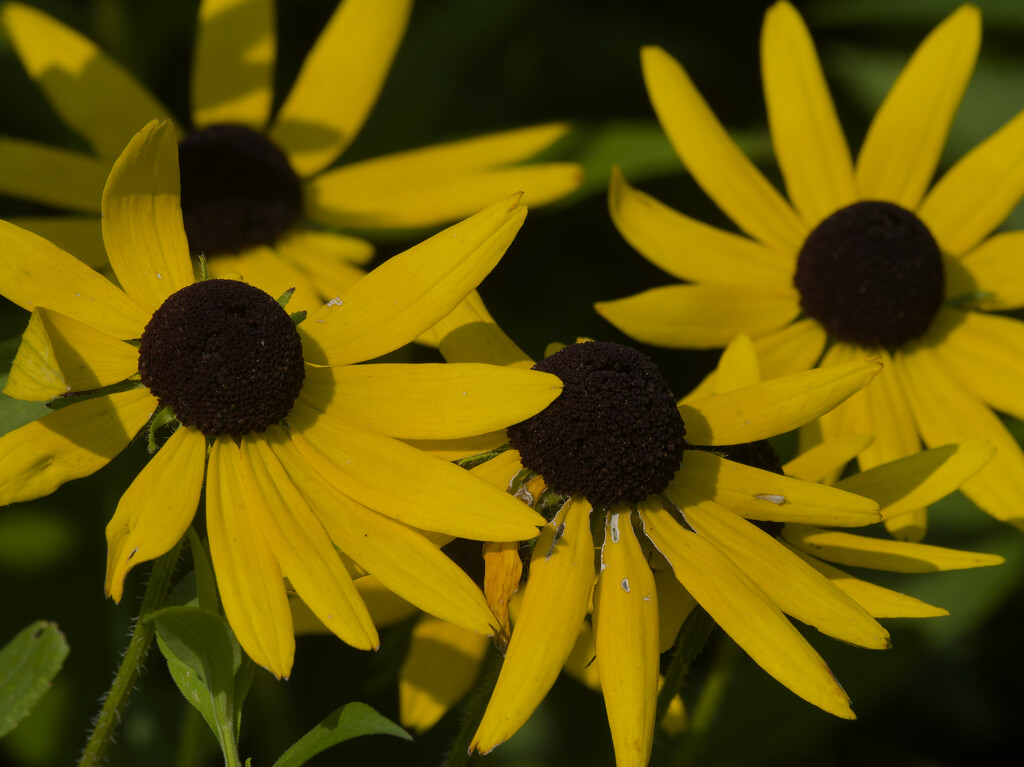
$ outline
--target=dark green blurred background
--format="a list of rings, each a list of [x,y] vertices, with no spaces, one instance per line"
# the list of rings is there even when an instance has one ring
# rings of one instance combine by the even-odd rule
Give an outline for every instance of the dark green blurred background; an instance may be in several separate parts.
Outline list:
[[[562,204],[532,211],[514,245],[480,290],[498,321],[532,356],[542,355],[546,342],[584,335],[606,340],[625,340],[593,312],[590,304],[673,281],[629,249],[609,221],[604,194],[610,165],[620,163],[630,181],[679,210],[722,226],[731,226],[684,173],[653,118],[641,78],[638,51],[642,44],[659,44],[681,60],[718,115],[771,177],[778,180],[767,135],[758,67],[758,41],[765,2],[564,2],[529,0],[420,0],[378,105],[345,161],[504,128],[568,119],[578,130],[549,154],[585,164],[584,190]],[[1024,754],[1018,735],[1024,705],[1024,535],[992,521],[958,494],[935,508],[928,542],[1001,553],[1008,564],[983,571],[871,578],[951,610],[953,616],[925,621],[887,620],[895,646],[884,653],[852,648],[817,634],[811,638],[851,696],[859,722],[838,721],[802,702],[741,656],[698,762],[711,765],[951,765],[993,763]],[[58,621],[72,649],[53,689],[31,716],[0,744],[0,763],[58,766],[72,762],[117,664],[139,603],[146,567],[132,573],[121,605],[103,599],[104,526],[145,454],[138,443],[96,476],[67,485],[48,499],[0,510],[0,644],[36,618]],[[344,701],[362,699],[397,720],[396,676],[410,629],[403,626],[383,632],[378,654],[358,653],[325,636],[299,639],[293,677],[285,684],[259,670],[243,723],[242,752],[266,766],[303,732]],[[799,5],[812,29],[852,147],[856,151],[873,111],[916,45],[957,3],[941,0],[823,0]],[[197,1],[49,0],[34,3],[88,35],[130,68],[179,115],[187,115],[187,87]],[[1024,1],[981,2],[985,27],[981,59],[953,128],[944,167],[1024,107]],[[481,762],[496,765],[613,765],[601,697],[564,678],[519,734]],[[155,652],[130,707],[111,765],[173,765],[187,708]],[[80,148],[23,72],[5,40],[0,40],[0,133]],[[314,760],[313,764],[437,764],[460,720],[456,711],[414,744],[377,737],[351,742]],[[294,0],[279,3],[278,101],[287,90],[304,55],[336,4],[333,0]],[[712,367],[718,355],[643,348],[659,364],[676,393],[681,395]],[[0,307],[0,367],[7,368],[27,315],[7,302]],[[673,764],[681,742],[660,734],[651,764]],[[398,252],[421,238],[419,231],[381,240],[379,259]],[[692,704],[715,649],[714,643],[699,661],[685,696]],[[0,198],[0,216],[39,211],[19,201]],[[210,766],[221,762],[212,736],[204,732]],[[406,359],[433,360],[430,350],[405,351]],[[1024,227],[1024,211],[1018,208],[1006,228]]]

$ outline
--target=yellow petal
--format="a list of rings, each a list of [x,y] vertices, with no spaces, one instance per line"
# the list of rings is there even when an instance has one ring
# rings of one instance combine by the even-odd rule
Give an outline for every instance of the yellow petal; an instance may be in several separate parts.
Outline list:
[[[618,767],[647,767],[653,743],[658,692],[659,663],[658,598],[653,575],[633,531],[629,513],[610,513],[606,516],[605,539],[602,548],[600,576],[594,597],[594,621],[597,659],[602,689]]]
[[[945,173],[924,199],[918,212],[919,217],[927,225],[943,252],[956,256],[966,253],[1005,220],[1024,194],[1024,112],[1021,112],[995,133],[968,153]]]
[[[518,203],[520,195],[514,195],[441,232],[422,243],[390,259],[310,317],[304,324],[304,359],[314,364],[340,365],[374,358],[410,342],[452,311],[459,302],[478,285],[503,255],[525,218],[526,209]]]
[[[478,292],[474,290],[446,317],[439,322],[418,340],[437,346],[447,362],[481,362],[491,364],[524,367],[533,367],[534,361],[515,344],[501,329],[488,312]]]
[[[941,334],[941,342],[934,346],[935,353],[948,371],[976,396],[994,408],[1024,420],[1024,400],[1021,396],[1020,384],[1024,379],[1024,323],[1020,319],[972,311],[963,311],[945,306],[936,319],[934,329]]]
[[[689,450],[684,453],[682,467],[669,485],[668,493],[678,507],[683,508],[691,495],[697,494],[749,519],[789,522],[801,522],[846,527],[864,526],[881,520],[876,501],[823,485],[796,479],[731,461],[701,450]]]
[[[1004,562],[1003,558],[996,555],[964,551],[925,544],[869,537],[799,525],[785,525],[781,536],[790,544],[815,557],[842,565],[903,573],[917,573],[956,570],[995,565]]]
[[[698,445],[733,445],[751,442],[788,432],[820,416],[866,385],[882,367],[877,361],[866,360],[812,370],[766,381],[757,385],[681,404],[679,410],[687,430],[687,442]]]
[[[288,260],[280,258],[273,247],[258,245],[247,249],[243,253],[235,255],[221,254],[209,261],[209,275],[216,279],[236,279],[238,274],[248,284],[258,288],[276,299],[291,288],[295,290],[285,310],[290,313],[301,311],[313,312],[321,307],[323,303],[316,285],[312,279]]]
[[[852,161],[810,33],[796,9],[789,2],[776,2],[766,12],[761,39],[761,69],[772,142],[790,199],[808,227],[814,227],[826,217],[856,200]]]
[[[534,537],[544,519],[513,497],[455,465],[421,453],[408,445],[337,419],[325,417],[308,409],[300,398],[289,418],[293,426],[293,440],[299,450],[315,469],[341,492],[374,510],[414,527],[477,540],[526,540]]]
[[[655,570],[654,575],[658,595],[659,617],[659,652],[663,653],[669,651],[675,644],[680,630],[697,603],[693,597],[676,578],[671,569]]]
[[[972,307],[992,311],[1017,309],[1024,306],[1024,281],[1021,277],[1019,256],[1024,246],[1024,231],[998,233],[968,252],[946,269],[947,298],[952,299],[974,296],[967,304]]]
[[[241,124],[258,131],[265,126],[269,117],[273,96],[273,68],[276,51],[276,40],[274,30],[274,6],[270,0],[205,0],[200,5],[193,55],[191,88],[193,123],[199,129],[218,123]]]
[[[225,614],[241,646],[253,661],[279,678],[289,676],[294,656],[294,637],[289,607],[280,567],[263,531],[255,518],[256,490],[243,482],[240,450],[229,436],[221,436],[214,442],[209,458],[206,496],[207,524],[210,552]]]
[[[153,118],[168,118],[171,114],[126,69],[102,52],[93,42],[39,10],[17,3],[8,3],[0,15],[8,36],[26,71],[42,90],[57,113],[68,126],[84,137],[99,155],[111,159],[116,158],[134,134]]]
[[[550,689],[572,649],[585,616],[594,577],[594,545],[589,525],[590,504],[582,498],[573,497],[539,535],[531,560],[529,577],[511,641],[495,688],[481,722],[469,747],[470,752],[487,753],[515,733],[530,716]]]
[[[516,450],[509,449],[489,460],[472,468],[471,472],[498,488],[504,491],[508,490],[512,479],[523,468],[520,456]]]
[[[777,606],[711,542],[685,529],[664,510],[646,503],[640,511],[647,536],[672,565],[675,575],[722,629],[764,670],[800,697],[834,715],[849,719],[854,718],[848,698],[822,659],[785,617]]]
[[[925,444],[936,447],[952,443],[978,439],[987,440],[997,448],[996,454],[990,462],[962,486],[962,491],[982,509],[996,518],[1024,528],[1024,454],[1017,442],[995,414],[948,374],[941,358],[932,349],[916,345],[907,351],[896,354],[894,370],[900,377]]]
[[[827,334],[818,322],[809,318],[804,318],[754,340],[763,381],[808,370],[817,364],[825,347]]]
[[[424,615],[413,628],[408,650],[399,672],[399,717],[401,725],[418,733],[428,730],[473,688],[479,676],[483,661],[490,643],[486,638],[434,618]]]
[[[756,337],[771,332],[796,318],[800,311],[798,297],[792,288],[781,286],[758,287],[738,285],[701,284],[697,285],[673,285],[654,288],[626,298],[596,303],[595,310],[618,329],[641,342],[671,348],[713,348],[725,346],[736,335],[742,333]]]
[[[889,634],[858,604],[770,535],[724,508],[691,491],[672,500],[683,506],[684,519],[696,533],[715,545],[741,570],[785,613],[828,635],[855,645],[875,649],[890,647]]]
[[[419,532],[364,507],[331,486],[303,457],[279,427],[271,427],[266,434],[271,448],[336,545],[385,587],[421,609],[466,629],[486,635],[493,633],[495,621],[479,589],[470,578]]]
[[[118,339],[139,339],[151,313],[97,272],[45,240],[28,231],[0,220],[0,252],[18,254],[17,258],[7,257],[0,259],[0,293],[29,312],[41,307],[54,309]]]
[[[693,390],[680,400],[680,404],[695,399],[699,399],[723,392],[755,385],[762,381],[755,349],[750,337],[742,334],[736,336],[723,351],[716,368]]]
[[[270,136],[286,153],[299,176],[309,176],[329,165],[347,148],[362,127],[377,99],[405,30],[411,8],[411,0],[344,0],[333,14],[303,63],[296,81],[271,126]]]
[[[561,393],[562,383],[556,376],[536,371],[472,363],[438,364],[388,364],[382,363],[331,368],[309,368],[304,385],[304,396],[324,405],[330,414],[390,436],[409,439],[456,439],[499,430],[527,419],[547,407]]]
[[[505,430],[501,430],[467,438],[448,440],[402,440],[421,451],[447,461],[451,461],[495,450],[508,442]]]
[[[251,508],[254,517],[249,523],[260,526],[284,574],[302,599],[331,631],[345,642],[360,649],[377,649],[380,641],[368,611],[358,594],[350,576],[317,517],[306,503],[269,447],[264,436],[250,433],[242,441],[241,478],[253,492]]]
[[[125,291],[151,311],[155,311],[168,296],[195,281],[181,214],[176,138],[170,123],[153,121],[144,127],[131,141],[115,163],[103,193],[103,237],[111,265]]]
[[[128,445],[156,409],[157,402],[144,387],[119,393],[98,397],[64,407],[0,437],[0,506],[47,496],[67,481],[90,475],[107,464]]]
[[[194,428],[184,427],[177,429],[133,481],[121,498],[105,532],[108,546],[105,587],[105,594],[120,603],[126,574],[136,565],[157,558],[171,549],[185,533],[197,510],[202,490],[206,456],[206,443],[204,435]]]
[[[598,666],[596,662],[596,652],[594,632],[589,622],[585,619],[581,624],[579,633],[572,650],[563,667],[564,672],[579,682],[595,692],[600,692],[601,688]]]
[[[933,177],[957,109],[974,67],[981,39],[981,19],[979,9],[970,5],[963,5],[933,30],[917,49],[895,83],[873,119],[858,156],[856,172],[857,185],[862,199],[891,201],[909,210],[916,209]]]
[[[108,162],[72,150],[54,147],[10,137],[0,137],[0,193],[13,197],[32,201],[59,208],[92,213],[98,213],[103,187],[110,167]]]
[[[897,618],[908,617],[912,618],[935,617],[949,614],[947,610],[935,607],[909,596],[859,579],[792,546],[784,544],[797,555],[829,579],[838,588],[845,592],[869,612],[874,618]]]
[[[978,440],[971,442],[931,449],[862,471],[838,482],[835,487],[875,500],[879,505],[884,520],[935,502],[956,490],[990,460],[995,453],[995,448],[990,443]]]
[[[42,215],[40,216],[12,216],[7,218],[8,222],[37,234],[96,270],[109,270],[109,263],[102,239],[100,217],[93,215]]]
[[[360,267],[368,263],[373,257],[374,249],[372,244],[363,239],[331,232],[292,228],[275,242],[274,249],[280,257],[301,269],[316,284],[317,296],[325,301],[349,288],[365,275],[365,270]]]
[[[703,223],[680,213],[629,185],[619,168],[613,167],[608,202],[613,223],[630,245],[655,265],[680,280],[705,283],[789,287],[795,266],[791,255],[784,255],[752,240]]]
[[[124,381],[138,370],[138,349],[130,344],[115,339],[89,326],[49,309],[39,308],[33,314],[4,391],[9,395],[21,399],[46,399],[70,391],[79,392],[97,389]],[[46,388],[55,389],[59,379],[66,387],[47,396],[26,396],[34,390],[43,395]],[[19,363],[24,351],[37,364],[30,364],[28,359]],[[50,356],[46,359],[45,350],[49,350]]]
[[[640,51],[644,77],[650,99],[660,122],[676,152],[701,187],[736,224],[751,236],[783,254],[794,255],[799,251],[808,230],[785,200],[733,142],[697,90],[680,64],[660,47],[646,46]]]
[[[822,482],[826,476],[840,471],[871,442],[872,437],[865,435],[850,434],[830,439],[803,452],[792,460],[783,465],[783,469],[786,476],[811,482]]]
[[[486,542],[483,546],[484,574],[484,592],[488,605],[498,620],[499,634],[496,639],[499,651],[503,652],[507,647],[510,636],[509,606],[512,596],[518,591],[523,569],[520,554],[521,542]]]

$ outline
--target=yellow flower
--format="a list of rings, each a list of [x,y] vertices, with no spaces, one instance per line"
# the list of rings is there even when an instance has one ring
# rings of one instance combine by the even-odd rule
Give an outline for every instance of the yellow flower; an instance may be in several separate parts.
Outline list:
[[[402,152],[330,169],[356,138],[378,97],[404,33],[412,0],[344,0],[325,26],[277,113],[271,118],[276,41],[272,0],[203,0],[199,9],[191,82],[192,131],[176,120],[182,167],[182,203],[191,253],[210,255],[212,276],[243,272],[249,282],[275,296],[296,286],[298,308],[311,309],[358,279],[372,254],[370,242],[333,232],[334,227],[388,229],[435,226],[465,217],[517,190],[526,190],[530,204],[539,205],[564,196],[580,185],[581,167],[568,163],[522,164],[568,132],[565,124],[546,124]],[[67,126],[87,141],[91,154],[13,138],[0,138],[0,192],[71,212],[67,214],[19,219],[17,223],[52,240],[97,268],[106,266],[97,217],[103,185],[111,165],[133,134],[154,117],[173,118],[168,109],[126,70],[86,38],[42,12],[18,3],[7,3],[0,16],[17,56]]]
[[[981,442],[929,451],[853,476],[833,488],[741,463],[741,456],[766,450],[762,440],[805,424],[865,385],[878,369],[874,361],[857,362],[761,381],[752,343],[742,336],[726,351],[716,375],[677,405],[649,359],[616,344],[585,342],[562,348],[535,366],[563,379],[563,394],[543,412],[507,430],[511,448],[470,470],[553,514],[533,548],[525,592],[496,687],[472,747],[486,753],[517,731],[545,696],[563,666],[578,669],[596,656],[591,684],[601,683],[618,765],[646,765],[653,740],[660,654],[670,647],[694,600],[766,671],[798,695],[836,716],[853,718],[848,699],[820,657],[785,617],[789,616],[848,643],[871,648],[888,647],[888,634],[874,617],[935,615],[944,612],[848,575],[818,559],[870,568],[914,571],[984,566],[1003,561],[999,557],[868,537],[828,529],[866,526],[949,494],[991,458],[993,447]],[[434,329],[448,360],[482,359],[521,368],[529,358],[497,328],[475,294]],[[409,688],[405,714],[426,721],[453,697],[454,679],[436,695]],[[825,476],[843,451],[822,448],[793,471]],[[463,665],[478,643],[455,631],[441,630]],[[411,655],[405,687],[431,682]],[[442,456],[457,453],[466,442],[427,445]],[[591,601],[594,627],[589,658],[585,620]],[[676,443],[680,416],[686,443]]]
[[[415,528],[483,540],[516,540],[534,535],[543,519],[495,487],[400,441],[411,438],[451,438],[500,428],[545,407],[561,388],[553,376],[486,366],[359,364],[406,344],[448,313],[495,266],[526,214],[515,195],[388,261],[297,325],[273,297],[241,281],[216,279],[195,282],[179,206],[175,134],[171,123],[153,121],[139,133],[115,163],[103,195],[103,235],[112,268],[123,290],[52,244],[7,222],[0,222],[0,293],[33,313],[4,392],[20,399],[48,400],[68,394],[72,403],[0,438],[0,505],[45,496],[67,481],[94,473],[122,451],[155,414],[149,436],[169,419],[178,426],[125,492],[107,528],[106,594],[119,601],[128,570],[171,549],[190,525],[206,486],[206,515],[211,554],[226,615],[247,654],[278,677],[290,674],[295,641],[283,577],[329,629],[356,648],[377,647],[377,632],[338,549],[357,566],[421,609],[472,631],[492,634],[497,624],[477,586]]]
[[[640,253],[673,276],[694,284],[659,287],[634,296],[597,304],[597,310],[624,333],[647,343],[675,348],[720,348],[739,332],[753,337],[766,378],[878,354],[887,369],[872,385],[821,420],[819,437],[871,433],[875,441],[857,459],[865,469],[916,452],[922,447],[983,438],[999,448],[994,460],[962,488],[987,513],[1024,529],[1024,453],[991,408],[1024,418],[1019,382],[1024,376],[1024,322],[989,312],[1024,307],[1024,277],[1018,258],[1024,232],[990,235],[1024,194],[1024,112],[1018,115],[931,184],[952,119],[972,71],[980,42],[980,14],[975,6],[961,6],[922,42],[880,107],[854,164],[808,31],[793,5],[779,1],[767,11],[762,36],[762,67],[769,126],[789,201],[784,199],[729,138],[679,63],[657,46],[642,49],[646,86],[659,119],[680,158],[702,188],[747,236],[736,235],[688,218],[628,185],[620,173],[614,174],[609,195],[611,214],[620,232]],[[917,509],[888,521],[889,531],[902,538],[921,538],[926,528],[925,510]]]

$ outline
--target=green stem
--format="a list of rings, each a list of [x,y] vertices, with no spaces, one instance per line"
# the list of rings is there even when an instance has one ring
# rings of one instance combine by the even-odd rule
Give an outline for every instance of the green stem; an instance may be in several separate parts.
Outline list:
[[[464,707],[461,727],[453,741],[443,767],[467,767],[475,758],[468,753],[470,743],[482,719],[501,670],[501,659],[497,654],[492,652],[481,676],[481,681],[471,694]]]
[[[687,618],[679,632],[670,665],[665,675],[665,680],[660,691],[656,711],[656,722],[662,721],[672,700],[679,691],[692,664],[703,649],[716,625],[705,610],[697,605]]]
[[[732,675],[738,653],[738,646],[730,639],[724,636],[719,644],[711,670],[690,716],[690,725],[675,756],[674,767],[691,767],[697,764],[707,738],[722,703],[728,683]]]
[[[173,549],[156,560],[147,585],[139,617],[135,622],[131,638],[113,682],[105,697],[92,731],[79,760],[79,767],[98,767],[103,761],[105,753],[113,741],[129,698],[141,671],[142,664],[153,640],[155,628],[152,622],[145,620],[148,615],[162,606],[168,592],[171,580],[183,541],[179,542]]]

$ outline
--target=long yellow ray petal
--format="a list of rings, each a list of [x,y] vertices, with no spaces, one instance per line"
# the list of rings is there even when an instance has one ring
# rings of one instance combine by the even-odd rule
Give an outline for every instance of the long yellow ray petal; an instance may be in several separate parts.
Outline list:
[[[66,215],[11,216],[6,219],[9,223],[35,233],[65,251],[72,254],[91,268],[97,270],[109,269],[109,263],[102,239],[101,224],[98,215]],[[105,181],[105,176],[99,188]]]
[[[820,359],[827,340],[827,334],[818,322],[810,318],[803,318],[780,329],[755,339],[754,343],[763,381],[770,379],[806,371],[815,366]]]
[[[946,299],[958,299],[969,298],[967,305],[974,308],[992,311],[1012,310],[1024,307],[1024,281],[1021,277],[1019,255],[1024,245],[1024,230],[1000,233],[988,238],[946,268]]]
[[[821,482],[829,475],[840,471],[871,442],[872,436],[851,434],[840,437],[833,438],[802,452],[782,467],[786,476],[811,482]]]
[[[0,193],[60,208],[98,214],[103,187],[110,169],[110,163],[75,151],[10,137],[0,137]]]

